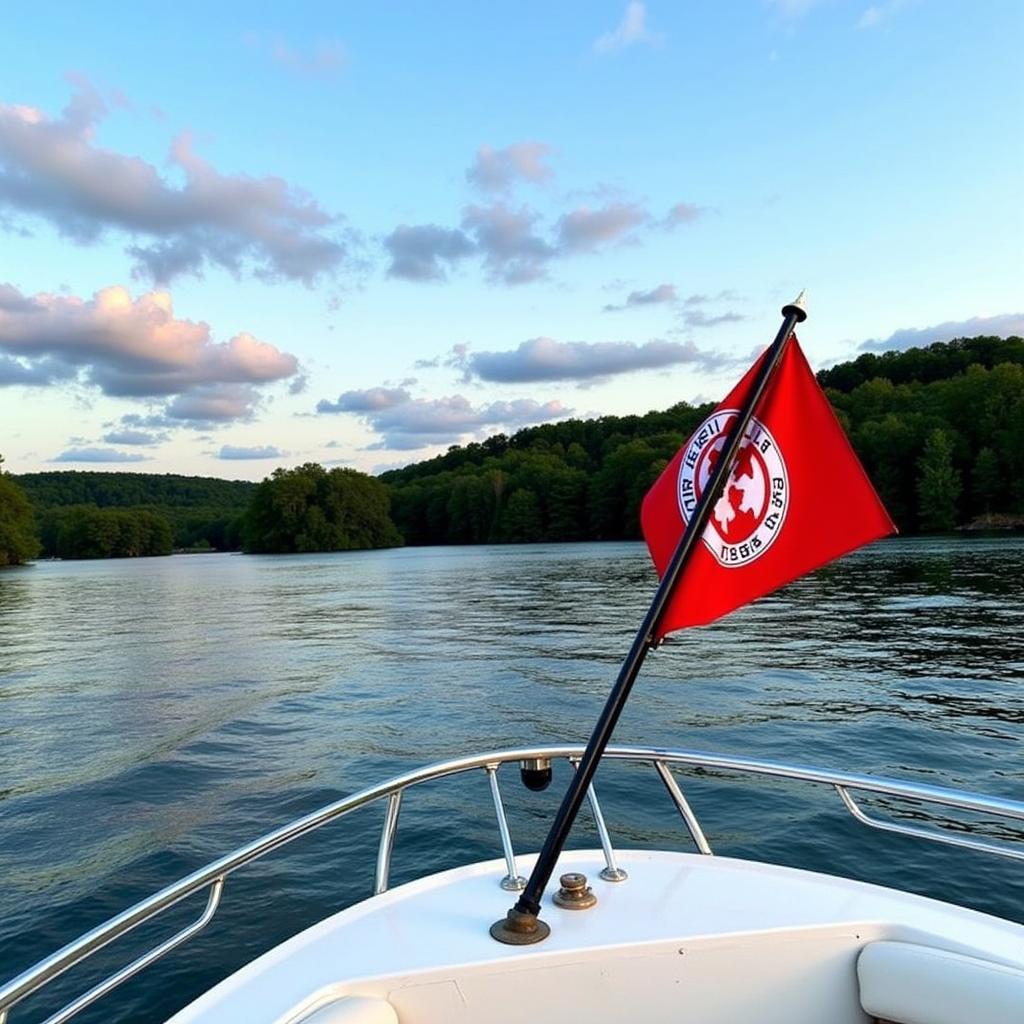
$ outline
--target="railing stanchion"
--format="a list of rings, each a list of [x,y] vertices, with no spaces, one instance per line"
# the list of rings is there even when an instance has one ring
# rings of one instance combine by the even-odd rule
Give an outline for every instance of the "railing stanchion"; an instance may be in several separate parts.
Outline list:
[[[601,878],[610,882],[620,882],[627,879],[628,875],[625,870],[618,867],[614,851],[602,812],[592,783],[588,788],[588,800],[595,822],[602,847],[606,865],[599,873]]]
[[[613,882],[620,882],[628,879],[628,874],[625,870],[618,867],[617,862],[606,823],[592,782],[588,789],[587,798],[595,823],[602,848],[606,866],[599,873],[600,877],[606,881]],[[569,758],[574,770],[578,770],[579,758]]]
[[[662,760],[655,760],[654,764],[663,783],[681,815],[699,852],[705,855],[714,855],[712,850],[693,810],[667,765]]]
[[[399,789],[389,794],[386,807],[385,819],[381,835],[377,861],[375,878],[374,895],[378,895],[385,892],[388,887],[390,864],[394,843],[397,830],[403,790]]]
[[[489,782],[497,820],[507,870],[506,875],[499,884],[503,890],[516,892],[520,891],[525,887],[526,879],[518,874],[510,833],[497,779],[498,764],[487,764],[485,769]]]

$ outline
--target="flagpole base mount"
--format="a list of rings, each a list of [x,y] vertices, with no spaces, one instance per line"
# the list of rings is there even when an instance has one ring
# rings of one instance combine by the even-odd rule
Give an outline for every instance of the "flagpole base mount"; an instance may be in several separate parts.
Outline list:
[[[489,930],[492,938],[504,944],[515,945],[527,945],[539,943],[550,935],[550,926],[534,915],[511,908],[505,917],[492,924]]]

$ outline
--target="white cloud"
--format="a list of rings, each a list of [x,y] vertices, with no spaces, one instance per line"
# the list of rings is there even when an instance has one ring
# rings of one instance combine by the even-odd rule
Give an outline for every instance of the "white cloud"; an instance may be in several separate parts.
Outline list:
[[[433,445],[452,443],[486,428],[504,427],[514,429],[530,424],[568,416],[572,411],[557,401],[541,403],[531,399],[502,400],[475,407],[465,396],[455,395],[434,399],[414,398],[404,389],[371,388],[364,391],[346,391],[334,402],[323,400],[316,406],[319,413],[347,412],[360,416],[382,439],[371,447],[378,449],[412,450]]]
[[[506,192],[517,180],[539,185],[551,178],[553,173],[545,161],[553,150],[549,145],[535,141],[512,144],[498,150],[485,144],[479,147],[473,164],[466,172],[467,182],[486,192]]]
[[[678,202],[659,220],[643,204],[623,198],[620,192],[606,187],[597,189],[598,203],[571,208],[546,225],[540,212],[526,204],[515,205],[509,195],[512,185],[519,180],[542,184],[552,173],[544,160],[552,149],[541,142],[522,142],[498,150],[482,145],[466,174],[467,180],[481,191],[495,196],[487,202],[466,204],[458,228],[431,223],[399,225],[381,241],[390,258],[387,276],[419,282],[443,282],[455,266],[470,258],[477,258],[488,281],[512,286],[547,278],[551,263],[623,242],[638,243],[640,227],[673,230],[706,214],[706,208],[687,202]]]
[[[736,292],[728,288],[712,295],[698,293],[689,295],[682,304],[683,307],[678,317],[687,328],[709,328],[724,324],[741,322],[748,318],[730,309],[719,313],[709,313],[703,308],[709,304],[728,301],[733,302],[740,298]]]
[[[501,202],[487,207],[472,205],[466,208],[462,226],[475,238],[478,251],[482,254],[484,267],[489,279],[507,284],[522,284],[544,277],[546,265],[556,254],[556,249],[537,234],[535,228],[539,215],[525,206],[516,211]]]
[[[1024,313],[987,316],[977,316],[961,321],[950,321],[924,328],[902,328],[883,339],[869,339],[858,345],[859,351],[880,352],[926,346],[933,343],[947,341],[960,337],[988,336],[1005,337],[1015,336],[1024,337]]]
[[[649,290],[637,290],[629,293],[625,301],[621,305],[610,304],[603,306],[604,312],[614,312],[632,308],[662,304],[675,304],[678,300],[676,289],[674,285],[666,283]]]
[[[70,448],[52,459],[51,462],[96,463],[130,463],[147,461],[149,457],[139,453],[128,453],[113,449],[95,447]]]
[[[392,258],[388,275],[416,281],[443,281],[447,278],[446,268],[471,255],[479,256],[488,281],[510,285],[523,284],[545,278],[550,262],[597,249],[630,238],[633,229],[651,221],[649,213],[640,204],[614,201],[595,208],[581,206],[563,215],[555,226],[554,239],[550,241],[541,234],[539,213],[525,205],[515,208],[501,200],[488,205],[469,204],[464,211],[461,229],[446,229],[436,225],[400,226],[383,241]]]
[[[559,242],[563,250],[571,252],[589,252],[601,245],[621,240],[633,229],[649,221],[651,215],[638,203],[620,202],[610,202],[594,210],[584,205],[560,217],[558,225]]]
[[[56,120],[34,107],[0,104],[0,212],[39,217],[51,223],[61,234],[79,243],[92,243],[112,229],[141,240],[127,249],[136,260],[136,272],[163,284],[181,273],[200,274],[207,265],[216,265],[235,273],[248,269],[261,278],[298,280],[308,284],[341,266],[347,250],[338,234],[338,219],[324,211],[314,199],[278,177],[255,178],[242,174],[223,174],[196,153],[187,132],[173,141],[168,159],[185,178],[181,188],[162,177],[156,167],[139,158],[99,147],[94,140],[95,128],[108,111],[105,102],[86,82],[79,82],[79,90]]]
[[[274,446],[257,446],[251,447],[223,445],[217,454],[217,458],[223,460],[257,460],[286,457],[287,453]]]
[[[20,359],[0,354],[0,387],[9,386],[47,386],[67,380],[76,376],[77,368],[58,359],[49,357],[33,360]]]
[[[159,435],[139,430],[125,429],[111,431],[103,435],[102,440],[108,444],[138,446],[149,446],[154,445],[166,439],[166,435]]]
[[[178,421],[197,429],[203,429],[234,421],[247,421],[253,419],[261,403],[261,397],[258,391],[250,385],[238,384],[219,384],[198,387],[176,397],[165,407],[164,420],[167,424]]]
[[[470,239],[459,229],[448,229],[434,224],[412,225],[401,224],[384,239],[383,244],[390,254],[391,262],[387,272],[388,276],[415,281],[442,281],[446,279],[448,270],[460,260],[474,253],[475,247]]]
[[[177,396],[176,403],[197,398],[216,388],[241,388],[249,395],[248,408],[254,404],[257,386],[293,377],[299,369],[296,357],[244,331],[223,342],[214,342],[208,323],[175,318],[170,293],[157,290],[135,298],[121,285],[98,290],[91,299],[47,293],[26,296],[10,285],[0,286],[0,384],[10,374],[9,383],[27,383],[18,374],[36,374],[36,383],[51,383],[74,378],[111,396],[154,397]]]
[[[281,67],[307,75],[328,77],[336,75],[344,69],[346,58],[345,50],[342,44],[336,41],[320,41],[305,51],[286,42],[283,38],[277,37],[270,43],[270,52],[272,60]]]
[[[877,27],[887,21],[906,5],[906,0],[886,0],[888,1],[866,7],[856,26],[861,29],[868,29]]]
[[[704,328],[718,326],[724,324],[741,322],[747,318],[742,315],[733,311],[728,311],[718,314],[709,314],[701,310],[686,310],[681,313],[681,318],[684,324],[689,327]]]
[[[395,407],[411,400],[411,394],[404,388],[373,387],[365,390],[348,391],[341,394],[336,402],[321,400],[317,406],[317,413],[353,412],[371,413]]]
[[[681,201],[673,205],[661,222],[662,227],[670,231],[687,224],[691,224],[708,212],[706,208],[695,204]]]
[[[642,43],[650,45],[660,44],[664,38],[663,34],[651,32],[647,25],[647,14],[645,4],[636,0],[631,0],[627,5],[621,22],[615,29],[600,36],[593,44],[593,51],[599,55],[609,55],[620,51],[630,46]]]
[[[538,337],[521,343],[516,349],[502,352],[481,352],[464,355],[462,363],[467,377],[498,383],[531,382],[565,380],[589,381],[639,370],[658,369],[681,364],[691,364],[702,370],[714,370],[730,364],[730,360],[720,354],[699,349],[692,342],[680,343],[656,339],[640,345],[630,342],[561,342],[545,337]]]
[[[689,295],[684,302],[684,306],[689,307],[693,307],[702,305],[713,302],[726,301],[737,301],[740,297],[737,292],[731,289],[724,289],[713,295],[701,293],[697,293]]]

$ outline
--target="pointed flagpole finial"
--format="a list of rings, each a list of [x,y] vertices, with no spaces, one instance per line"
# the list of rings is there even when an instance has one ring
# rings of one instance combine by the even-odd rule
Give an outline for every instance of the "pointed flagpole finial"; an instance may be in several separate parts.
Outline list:
[[[797,322],[801,323],[806,320],[807,316],[806,305],[806,291],[804,288],[793,302],[783,306],[781,311],[784,316],[796,315]]]

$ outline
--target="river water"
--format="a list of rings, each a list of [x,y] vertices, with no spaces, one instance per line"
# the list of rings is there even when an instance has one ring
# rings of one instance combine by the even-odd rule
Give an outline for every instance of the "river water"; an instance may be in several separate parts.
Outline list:
[[[652,593],[654,575],[639,543],[431,548],[308,556],[211,555],[123,561],[48,563],[0,573],[0,982],[138,899],[250,838],[365,785],[429,761],[506,746],[584,741]],[[614,741],[688,747],[888,775],[1024,799],[1024,538],[882,541],[710,627],[681,634],[649,659]],[[1010,861],[869,831],[850,820],[830,789],[692,775],[681,777],[717,853],[767,859],[907,888],[1024,921],[1024,870]],[[370,807],[251,866],[229,879],[222,908],[206,932],[78,1018],[85,1021],[159,1021],[257,952],[370,892],[382,808]],[[403,809],[391,881],[501,853],[484,775],[475,773],[409,793]],[[656,778],[636,768],[611,764],[598,773],[598,791],[615,842],[691,849]],[[518,848],[536,849],[568,775],[560,768],[548,793],[528,794],[508,769],[501,777]],[[12,1014],[13,1021],[40,1019],[98,978],[81,968]],[[99,968],[116,966],[199,911],[190,903],[158,929],[134,932]],[[573,844],[596,846],[590,818],[581,818]]]

